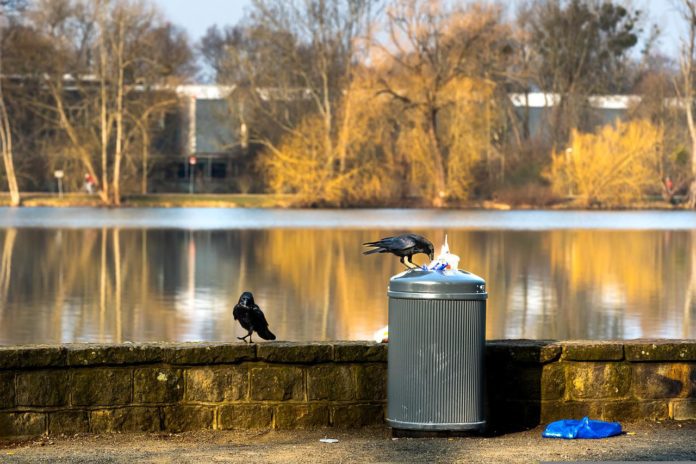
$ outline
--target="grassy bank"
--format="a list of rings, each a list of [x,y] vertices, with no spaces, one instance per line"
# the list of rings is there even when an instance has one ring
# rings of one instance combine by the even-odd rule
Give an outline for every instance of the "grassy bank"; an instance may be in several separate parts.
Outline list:
[[[162,194],[128,195],[123,197],[122,207],[206,207],[229,208],[288,208],[301,206],[293,202],[293,195],[261,194],[195,194],[163,193]],[[588,208],[576,201],[568,200],[552,204],[511,204],[493,201],[476,201],[455,205],[450,205],[444,208],[461,209],[507,210],[543,209],[548,210],[647,210],[663,210],[684,209],[683,203],[676,206],[657,198],[619,207],[594,207]],[[81,193],[68,193],[59,198],[58,194],[38,192],[22,193],[21,205],[27,207],[100,207],[104,206],[98,196]],[[430,205],[409,201],[402,204],[390,204],[383,207],[400,208],[428,208]],[[8,193],[0,193],[0,206],[9,206],[11,201]],[[364,205],[369,208],[381,206]]]
[[[226,207],[231,208],[242,207],[255,208],[286,207],[290,205],[290,197],[282,195],[266,194],[151,194],[123,196],[122,207]],[[98,196],[81,193],[75,193],[65,194],[61,197],[55,194],[45,193],[26,193],[21,195],[21,205],[27,207],[99,207],[104,206]],[[0,197],[0,206],[10,206],[10,199],[8,194],[2,193]]]

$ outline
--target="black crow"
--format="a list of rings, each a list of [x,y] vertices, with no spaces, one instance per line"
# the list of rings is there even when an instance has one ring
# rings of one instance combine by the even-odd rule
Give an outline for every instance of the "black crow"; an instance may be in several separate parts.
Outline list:
[[[434,248],[431,242],[427,239],[419,235],[411,233],[407,233],[399,236],[389,237],[373,242],[367,242],[362,245],[373,247],[373,249],[363,252],[364,256],[375,253],[391,253],[400,257],[400,262],[410,269],[409,263],[416,268],[418,267],[412,261],[412,256],[420,253],[427,254],[431,260],[434,259]],[[403,259],[406,258],[406,263]]]
[[[246,338],[249,337],[249,343],[253,343],[251,336],[254,331],[264,340],[275,340],[276,336],[268,329],[268,324],[264,315],[259,306],[255,304],[253,296],[251,292],[243,292],[233,310],[233,316],[248,333],[246,336],[237,338],[246,342]]]

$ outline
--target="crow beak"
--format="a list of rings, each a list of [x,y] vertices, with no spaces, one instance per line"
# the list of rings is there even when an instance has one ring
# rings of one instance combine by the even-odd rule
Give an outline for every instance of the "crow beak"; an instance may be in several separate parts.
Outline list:
[[[432,251],[429,255],[430,260],[432,261],[434,258],[434,254]]]

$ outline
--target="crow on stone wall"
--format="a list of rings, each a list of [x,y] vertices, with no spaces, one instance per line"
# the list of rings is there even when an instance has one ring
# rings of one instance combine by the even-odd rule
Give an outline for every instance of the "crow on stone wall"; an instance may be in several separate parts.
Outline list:
[[[234,307],[233,312],[233,316],[248,333],[245,337],[236,337],[247,342],[246,338],[249,337],[249,343],[253,343],[251,334],[255,331],[263,340],[275,340],[276,336],[268,329],[268,323],[264,315],[259,306],[255,304],[253,296],[251,292],[244,292],[240,297],[238,302]]]

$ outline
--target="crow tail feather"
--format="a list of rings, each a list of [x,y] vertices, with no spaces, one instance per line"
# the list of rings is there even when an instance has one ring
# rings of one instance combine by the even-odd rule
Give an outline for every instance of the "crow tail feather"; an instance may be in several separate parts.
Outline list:
[[[276,336],[267,328],[269,327],[263,327],[256,331],[257,333],[262,339],[267,340],[275,340]]]

